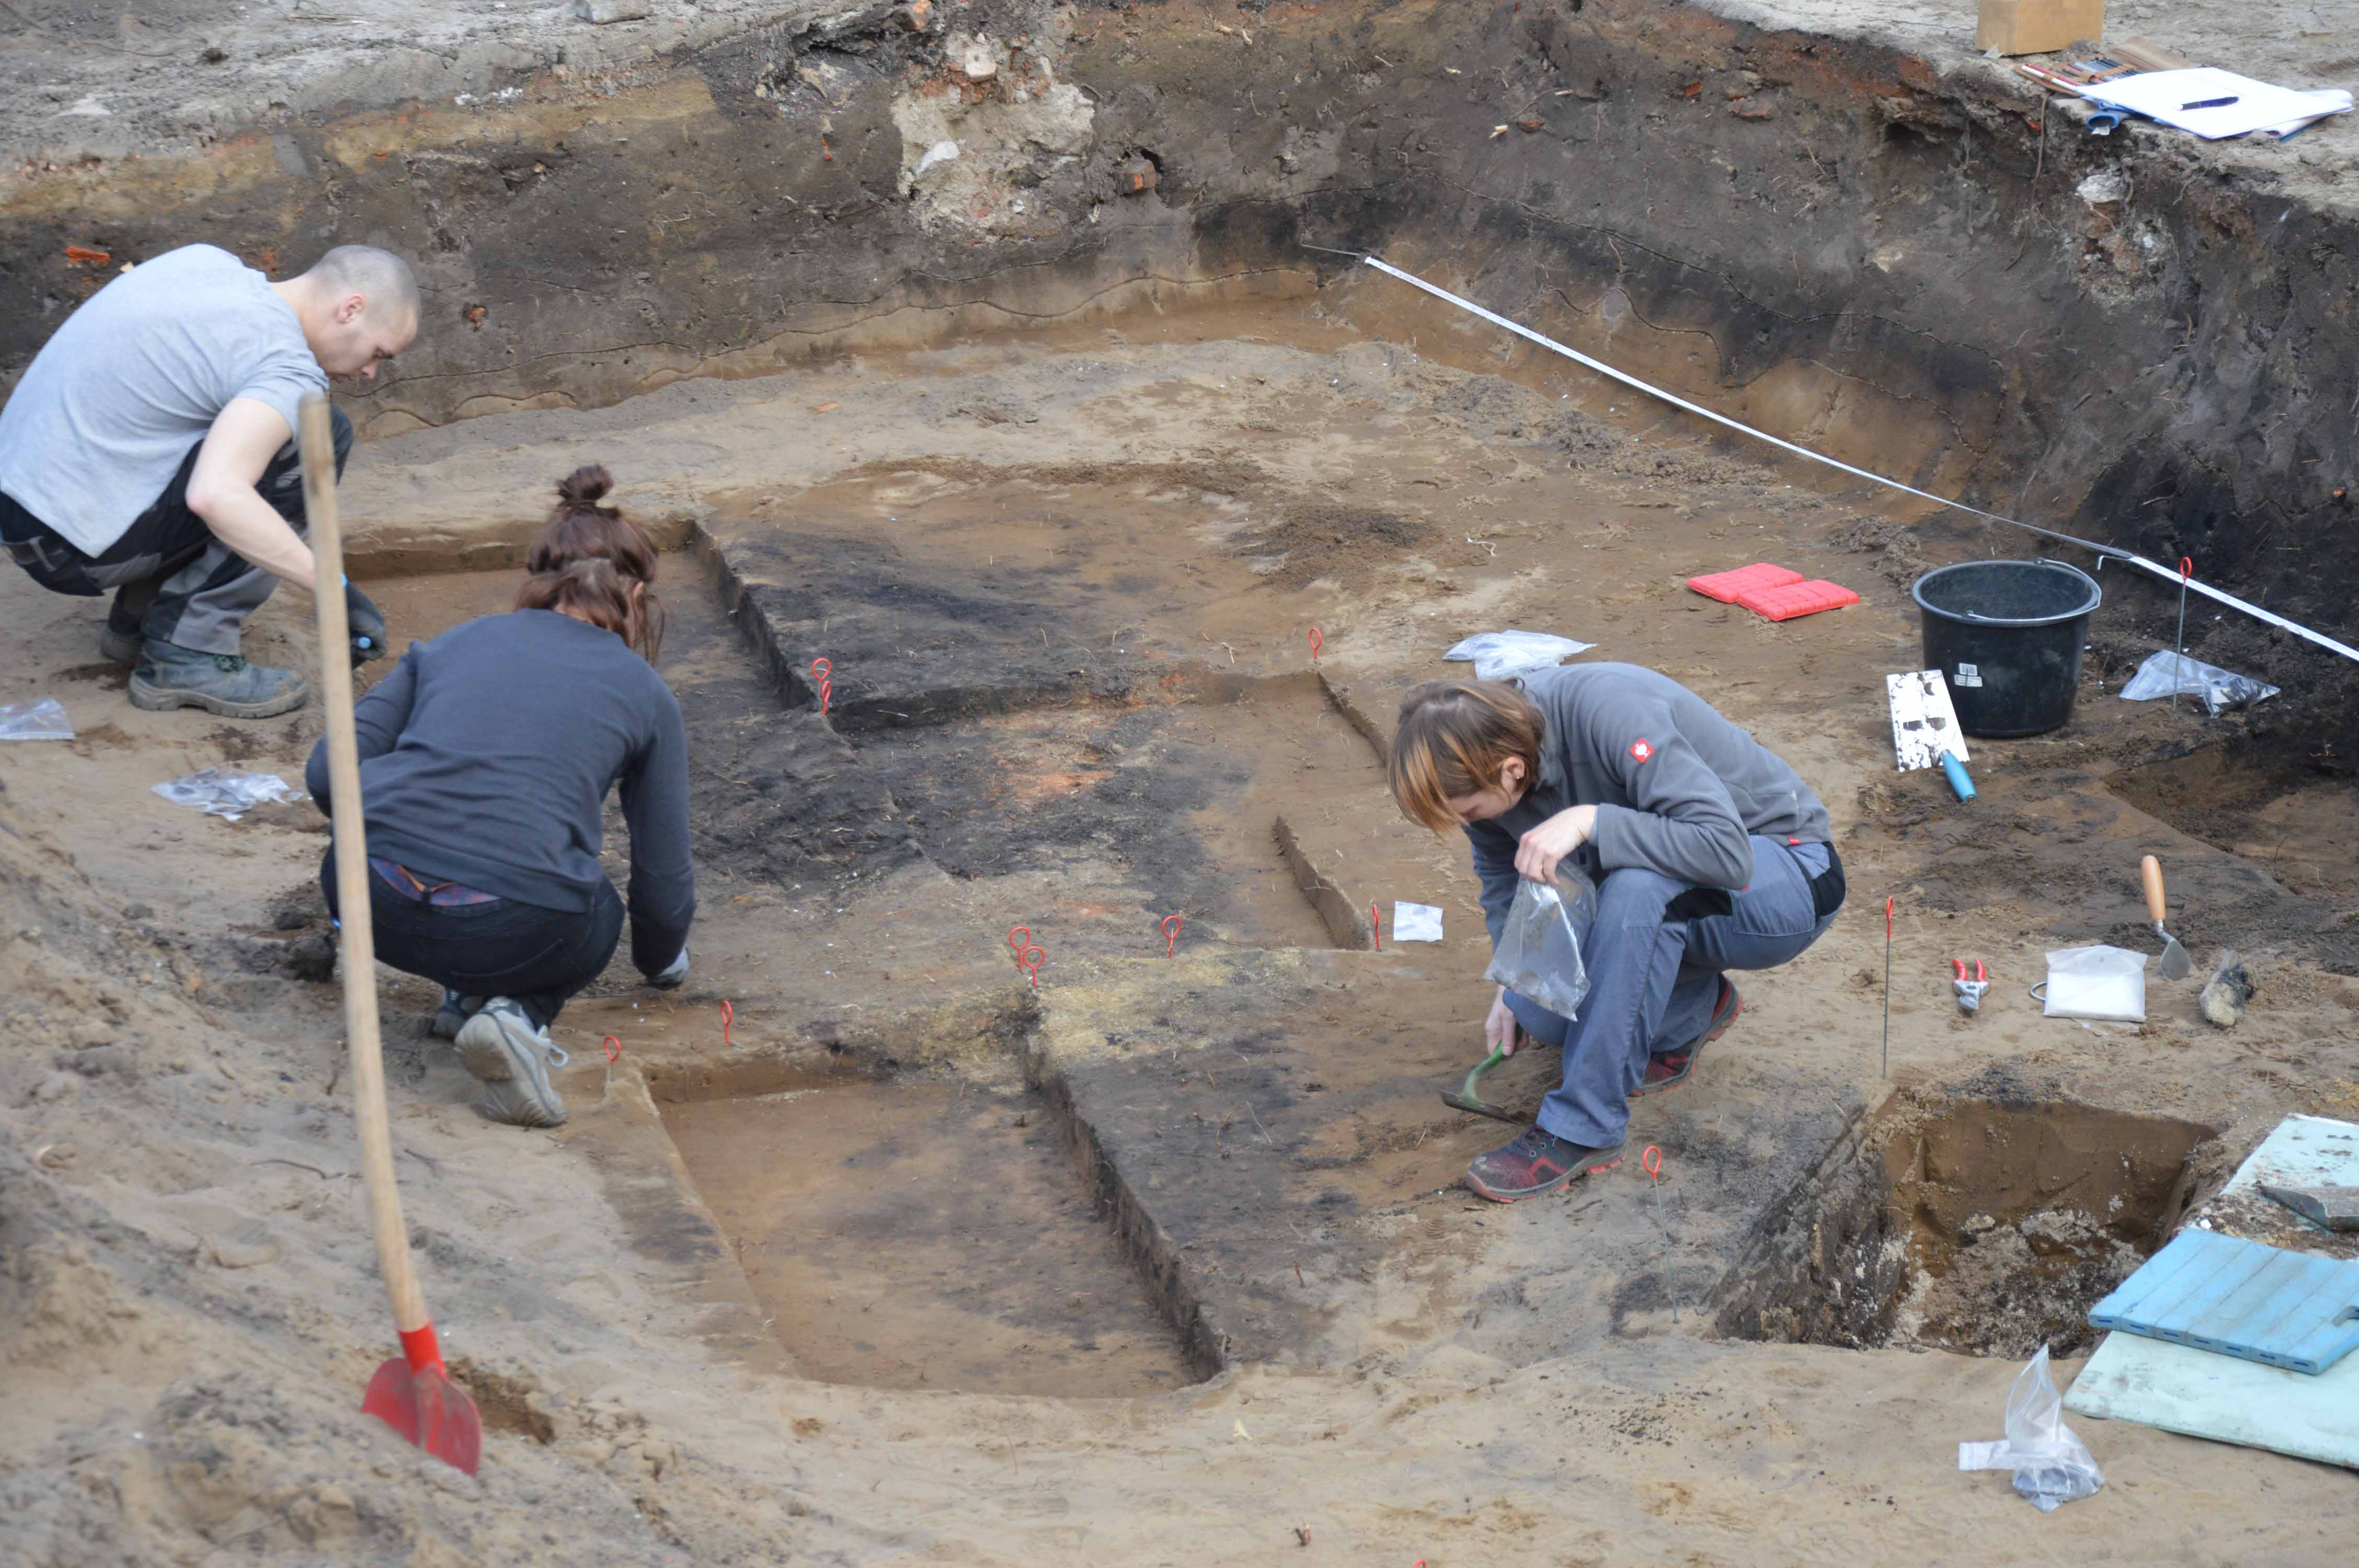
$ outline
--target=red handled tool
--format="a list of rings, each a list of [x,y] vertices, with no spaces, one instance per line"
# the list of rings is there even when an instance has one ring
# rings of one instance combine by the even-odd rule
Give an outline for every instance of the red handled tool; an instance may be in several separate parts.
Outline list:
[[[1021,948],[1017,955],[1018,968],[1026,971],[1033,990],[1038,989],[1038,972],[1045,959],[1045,949],[1038,945],[1029,945]]]
[[[332,820],[342,827],[332,841],[342,926],[345,1015],[353,1070],[355,1122],[376,1253],[403,1354],[382,1362],[368,1384],[362,1407],[411,1444],[473,1476],[479,1466],[482,1443],[481,1417],[469,1394],[450,1380],[418,1280],[402,1211],[392,1151],[379,1027],[362,797],[353,706],[348,616],[344,594],[332,590],[314,595],[322,664],[321,688],[330,767]],[[310,541],[322,583],[340,583],[343,575],[329,404],[322,394],[304,398],[298,417]]]
[[[1980,958],[1973,959],[1971,976],[1965,960],[1953,958],[1951,962],[1955,974],[1953,988],[1961,1011],[1970,1014],[1978,1011],[1980,1001],[1989,988],[1986,968]]]
[[[1007,944],[1017,959],[1020,968],[1022,955],[1026,946],[1029,943],[1032,934],[1027,926],[1018,925],[1010,928],[1006,937]]]
[[[1314,627],[1310,630],[1309,636],[1311,660],[1315,667],[1318,663],[1323,644],[1323,638],[1320,630]]]
[[[821,712],[824,718],[829,710],[832,698],[832,662],[824,657],[812,660],[810,671],[817,692]]]
[[[1167,938],[1167,957],[1171,957],[1176,950],[1176,941],[1184,925],[1182,915],[1176,914],[1165,916],[1160,925],[1160,929]]]

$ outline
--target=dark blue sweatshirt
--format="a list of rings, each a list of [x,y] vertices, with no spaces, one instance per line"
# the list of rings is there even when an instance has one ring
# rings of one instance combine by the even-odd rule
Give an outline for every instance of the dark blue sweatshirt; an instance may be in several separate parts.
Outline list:
[[[643,973],[658,973],[680,954],[694,914],[684,729],[678,703],[662,679],[620,636],[554,611],[528,610],[477,619],[411,647],[393,671],[354,706],[368,850],[430,880],[445,880],[528,904],[571,913],[587,913],[599,882],[604,796],[618,784],[631,838],[632,869],[628,892],[633,961]],[[313,799],[328,809],[330,784],[324,739],[313,751],[305,775]]]

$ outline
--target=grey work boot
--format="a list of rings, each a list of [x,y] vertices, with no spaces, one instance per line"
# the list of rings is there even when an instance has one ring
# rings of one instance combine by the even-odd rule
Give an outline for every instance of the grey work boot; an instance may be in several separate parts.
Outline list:
[[[551,1128],[564,1123],[568,1114],[548,1075],[551,1059],[561,1065],[566,1054],[551,1044],[545,1028],[536,1029],[519,1003],[505,997],[493,997],[457,1032],[456,1042],[464,1066],[488,1087],[479,1108],[491,1119],[528,1128]]]
[[[268,719],[300,708],[308,697],[308,684],[295,672],[252,665],[241,655],[207,654],[152,639],[146,641],[127,688],[132,705],[144,710],[164,710],[194,705],[223,717]]]
[[[429,1026],[429,1032],[433,1037],[455,1041],[465,1023],[484,1007],[486,998],[464,995],[447,988]]]

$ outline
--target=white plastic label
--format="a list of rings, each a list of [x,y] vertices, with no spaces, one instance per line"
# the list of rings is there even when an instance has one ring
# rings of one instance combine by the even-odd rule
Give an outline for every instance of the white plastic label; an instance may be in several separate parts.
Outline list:
[[[1984,684],[1976,664],[1962,663],[1957,665],[1952,684],[1962,687],[1979,687]]]

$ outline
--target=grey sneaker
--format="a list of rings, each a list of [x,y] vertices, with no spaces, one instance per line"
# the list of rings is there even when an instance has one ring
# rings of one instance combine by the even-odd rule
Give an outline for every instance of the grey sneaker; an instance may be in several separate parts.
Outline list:
[[[145,643],[127,687],[133,706],[147,710],[167,710],[192,705],[224,717],[258,719],[277,716],[301,707],[308,697],[308,684],[295,672],[252,665],[241,655],[208,654],[150,639]]]
[[[484,1007],[486,998],[466,996],[446,988],[428,1031],[433,1037],[455,1041],[465,1023]]]
[[[535,1029],[519,1003],[504,997],[493,997],[458,1030],[455,1041],[464,1066],[488,1087],[480,1109],[491,1119],[528,1128],[550,1128],[563,1124],[568,1115],[548,1073],[552,1059],[561,1065],[566,1055],[550,1043],[546,1029]]]

